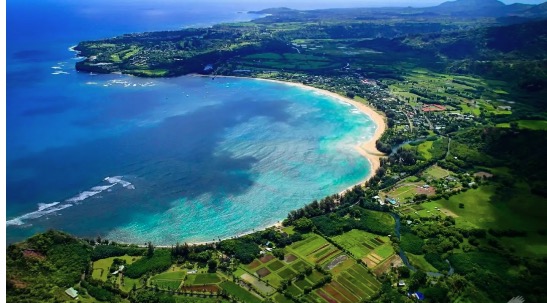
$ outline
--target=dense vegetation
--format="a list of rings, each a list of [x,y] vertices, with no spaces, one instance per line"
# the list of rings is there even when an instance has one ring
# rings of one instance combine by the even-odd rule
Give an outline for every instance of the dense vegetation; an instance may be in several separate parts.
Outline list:
[[[330,302],[413,302],[408,294],[418,290],[425,295],[425,302],[506,302],[519,295],[529,302],[542,302],[547,295],[544,285],[547,278],[545,213],[547,209],[547,147],[545,103],[547,92],[547,40],[546,5],[504,5],[497,1],[458,0],[432,8],[324,10],[304,11],[273,9],[262,11],[271,15],[251,22],[217,25],[210,28],[126,35],[99,41],[81,42],[76,49],[88,59],[77,63],[77,70],[102,73],[119,72],[148,77],[172,76],[190,73],[249,76],[299,82],[340,93],[384,112],[388,129],[375,145],[386,154],[374,176],[362,186],[312,202],[288,214],[283,229],[269,229],[207,245],[177,244],[170,249],[121,245],[105,240],[80,240],[60,232],[49,231],[7,248],[7,302],[66,302],[65,288],[75,287],[85,302],[215,302],[219,301]],[[405,286],[391,287],[405,280]],[[115,274],[123,263],[125,269]]]
[[[73,285],[78,282],[87,269],[91,253],[91,246],[66,234],[55,231],[49,231],[43,234],[37,234],[22,243],[8,246],[6,263],[8,270],[6,282],[8,302],[23,302],[28,301],[55,302],[64,295],[64,289]]]
[[[147,273],[158,273],[163,271],[169,268],[171,264],[171,255],[169,251],[163,250],[155,250],[152,254],[140,259],[126,268],[125,273],[127,277],[136,279]]]

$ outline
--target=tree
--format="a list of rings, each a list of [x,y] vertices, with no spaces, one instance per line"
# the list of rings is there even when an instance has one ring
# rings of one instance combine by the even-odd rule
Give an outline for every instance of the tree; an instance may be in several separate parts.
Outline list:
[[[402,267],[398,267],[398,271],[401,278],[406,278],[410,277],[410,270],[405,266],[400,266]]]
[[[313,222],[308,218],[304,218],[306,217],[298,219],[294,223],[295,229],[301,232],[310,232],[313,227]]]
[[[217,266],[218,264],[216,260],[210,259],[207,264],[208,266],[208,272],[211,273],[215,273],[217,269]]]
[[[148,242],[147,247],[147,257],[152,257],[154,254],[154,247],[151,242]]]
[[[414,291],[418,289],[421,285],[424,285],[427,280],[427,276],[426,273],[420,270],[418,270],[413,274],[411,279],[408,285],[410,291]]]

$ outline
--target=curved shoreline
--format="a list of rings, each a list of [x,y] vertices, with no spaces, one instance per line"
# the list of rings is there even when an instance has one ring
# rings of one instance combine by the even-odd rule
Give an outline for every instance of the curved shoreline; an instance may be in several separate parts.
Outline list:
[[[340,195],[355,186],[363,184],[371,178],[372,178],[380,166],[380,158],[386,155],[376,148],[376,141],[380,138],[387,128],[387,124],[383,115],[372,108],[362,103],[327,90],[305,85],[300,83],[269,79],[248,77],[230,76],[214,76],[220,78],[251,79],[271,82],[288,85],[315,92],[331,97],[343,102],[351,105],[370,118],[376,126],[373,136],[366,141],[360,143],[355,146],[355,150],[369,161],[370,165],[370,171],[366,178],[342,191]],[[213,76],[204,75],[192,74],[188,76],[201,77],[206,77],[210,78]]]
[[[327,90],[309,86],[299,83],[270,79],[248,77],[226,76],[213,76],[215,77],[241,79],[248,79],[266,81],[284,85],[288,85],[329,97],[335,100],[348,104],[352,106],[370,118],[375,125],[374,133],[371,137],[356,144],[353,148],[370,163],[370,170],[363,180],[349,186],[338,194],[343,194],[354,187],[363,184],[375,175],[377,170],[380,166],[380,158],[385,155],[376,149],[376,142],[384,132],[386,128],[385,118],[382,114],[377,112],[372,108],[362,103],[333,92]],[[259,225],[246,231],[219,239],[216,241],[191,241],[185,242],[191,245],[199,245],[215,243],[222,239],[230,239],[237,238],[262,230],[273,227],[281,228],[281,221],[275,223],[271,223],[262,222],[263,225]],[[212,76],[194,74],[186,75],[187,76],[212,78]],[[163,247],[167,248],[173,245],[157,245],[157,247]],[[129,244],[137,244],[128,242],[118,241],[118,243]],[[279,220],[284,220],[286,215]]]
[[[340,101],[351,105],[370,118],[376,126],[373,136],[366,141],[360,143],[354,146],[355,150],[370,162],[370,172],[363,180],[343,190],[338,194],[343,194],[354,187],[365,183],[373,177],[380,166],[380,160],[385,154],[379,151],[376,147],[376,142],[386,130],[387,126],[383,115],[372,108],[362,103],[327,90],[305,85],[300,83],[290,82],[272,79],[257,78],[249,77],[227,76],[222,76],[216,75],[214,77],[222,78],[249,79],[265,81],[288,85],[315,92],[324,95],[331,97]],[[222,239],[223,240],[237,238],[262,230],[273,227],[280,228],[282,227],[281,221],[276,222],[278,223],[261,226],[253,229],[253,230]],[[216,243],[211,241],[206,241],[202,242],[185,242],[189,245],[202,245]],[[187,75],[187,76],[211,78],[214,76],[194,74]],[[167,245],[163,246],[160,245],[156,247],[172,247]]]

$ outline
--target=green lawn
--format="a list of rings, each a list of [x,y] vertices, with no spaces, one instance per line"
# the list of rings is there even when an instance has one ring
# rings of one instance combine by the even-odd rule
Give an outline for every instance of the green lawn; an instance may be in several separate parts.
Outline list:
[[[447,170],[440,167],[436,165],[433,165],[424,171],[423,173],[425,176],[429,176],[435,179],[440,179],[446,177],[450,175],[450,172]]]
[[[480,114],[480,109],[473,106],[471,107],[468,105],[464,103],[461,103],[460,105],[461,109],[464,114],[472,114],[476,116],[479,116]]]
[[[417,146],[417,150],[420,156],[421,156],[426,160],[430,160],[433,156],[430,151],[432,149],[433,145],[433,141],[425,141]]]
[[[423,271],[430,272],[438,272],[438,270],[425,260],[424,256],[422,255],[416,255],[406,252],[407,257],[408,257],[411,264],[412,265],[417,268]]]
[[[133,279],[126,277],[124,277],[124,284],[122,285],[120,285],[120,289],[125,292],[127,293],[131,291],[133,288],[133,284],[138,289],[142,287],[143,285],[143,284],[140,279]]]
[[[98,280],[106,281],[109,271],[109,269],[112,264],[114,259],[116,258],[125,260],[127,264],[131,264],[135,261],[141,258],[139,255],[139,257],[124,255],[125,256],[116,257],[112,257],[98,260],[94,262],[93,263],[93,269],[92,278]]]
[[[422,216],[426,216],[443,213],[442,210],[445,209],[456,215],[456,220],[457,226],[464,228],[492,228],[525,230],[536,231],[544,227],[543,214],[547,213],[547,206],[546,199],[531,193],[528,185],[524,183],[516,183],[509,188],[496,184],[482,186],[476,189],[470,189],[465,192],[455,195],[446,200],[441,200],[421,204],[425,209],[418,213]],[[434,207],[440,207],[441,211],[434,210]],[[464,204],[464,208],[459,207],[460,202]],[[426,214],[427,209],[431,212]]]

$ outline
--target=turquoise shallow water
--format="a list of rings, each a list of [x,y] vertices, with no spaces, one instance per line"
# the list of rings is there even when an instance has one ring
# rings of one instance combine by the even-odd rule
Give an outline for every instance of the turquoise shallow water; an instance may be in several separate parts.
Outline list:
[[[168,244],[185,241],[206,241],[233,236],[272,224],[284,218],[288,212],[311,201],[339,191],[363,179],[369,172],[369,163],[352,148],[357,143],[373,135],[375,126],[368,117],[361,114],[353,107],[312,91],[277,83],[249,79],[185,77],[155,80],[115,75],[87,76],[95,81],[82,82],[80,89],[97,96],[92,110],[81,111],[77,108],[90,100],[75,98],[72,113],[53,114],[59,119],[56,123],[70,125],[76,129],[66,134],[66,142],[36,151],[8,163],[8,193],[15,199],[33,201],[22,215],[18,208],[8,212],[8,233],[14,237],[50,227],[58,228],[83,236],[101,236],[118,241],[139,243],[149,241],[159,244]],[[65,135],[61,127],[56,126],[42,131]],[[21,191],[30,184],[36,189],[31,193]],[[36,213],[36,203],[41,203],[41,210]]]
[[[74,70],[75,55],[66,49],[79,41],[143,30],[159,30],[197,23],[244,19],[249,17],[223,7],[206,7],[202,4],[181,4],[175,8],[158,6],[153,2],[129,6],[103,1],[98,5],[67,1],[28,1],[7,2],[7,139],[6,143],[7,243],[14,242],[49,228],[57,228],[80,236],[93,237],[100,236],[123,242],[166,244],[185,241],[208,241],[244,233],[282,220],[290,210],[343,189],[362,180],[369,172],[369,163],[352,148],[356,143],[372,136],[376,126],[366,117],[350,106],[310,91],[282,84],[246,79],[183,77],[168,79],[143,79],[120,75],[93,75],[78,73]],[[28,20],[41,20],[38,27]]]

